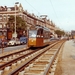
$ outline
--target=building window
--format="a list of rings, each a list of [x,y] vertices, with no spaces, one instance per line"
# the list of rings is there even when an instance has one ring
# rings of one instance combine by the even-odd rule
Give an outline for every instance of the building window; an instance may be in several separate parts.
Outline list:
[[[0,37],[2,34],[2,32],[0,32]]]
[[[0,28],[2,28],[2,24],[0,24]]]
[[[5,23],[3,27],[6,28],[6,27]]]
[[[6,21],[6,16],[2,17],[4,18],[4,21]]]
[[[4,32],[5,37],[6,36],[6,32]]]
[[[0,21],[2,21],[2,16],[0,16]]]

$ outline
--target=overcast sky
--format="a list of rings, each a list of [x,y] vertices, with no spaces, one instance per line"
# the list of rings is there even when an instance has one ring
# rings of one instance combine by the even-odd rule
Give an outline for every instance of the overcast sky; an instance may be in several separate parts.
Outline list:
[[[17,2],[21,3],[24,9],[25,11],[26,9],[29,13],[33,13],[37,16],[43,15],[47,15],[48,17],[47,18],[53,21],[54,24],[55,22],[55,25],[64,30],[67,31],[75,30],[75,0],[1,0],[0,5],[1,6],[9,6],[7,7],[12,6],[14,6],[15,2]]]

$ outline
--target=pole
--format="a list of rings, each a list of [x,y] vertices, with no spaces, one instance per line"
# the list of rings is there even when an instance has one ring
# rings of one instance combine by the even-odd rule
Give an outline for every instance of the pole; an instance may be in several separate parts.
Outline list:
[[[4,53],[4,47],[3,49],[4,45],[3,43],[2,46],[2,53]]]
[[[16,39],[16,3],[15,5],[15,41]]]
[[[4,38],[2,36],[2,53],[4,53]]]
[[[15,34],[14,32],[15,36],[15,41],[17,36],[16,29],[16,5],[20,3],[18,2],[16,2],[15,5]]]

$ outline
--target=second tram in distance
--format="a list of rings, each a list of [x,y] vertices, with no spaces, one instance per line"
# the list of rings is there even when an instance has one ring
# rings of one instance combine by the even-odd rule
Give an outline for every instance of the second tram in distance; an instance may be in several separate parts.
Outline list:
[[[50,35],[51,33],[49,28],[38,25],[34,26],[36,27],[31,27],[28,32],[28,47],[42,47],[48,45],[50,41]]]

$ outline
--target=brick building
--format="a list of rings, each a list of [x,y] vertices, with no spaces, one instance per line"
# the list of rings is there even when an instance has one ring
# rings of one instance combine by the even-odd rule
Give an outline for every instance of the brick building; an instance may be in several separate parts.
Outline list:
[[[22,17],[20,18],[24,19],[27,25],[27,29],[28,29],[32,26],[37,25],[47,26],[46,27],[50,28],[51,32],[54,33],[55,27],[56,26],[52,23],[53,22],[45,18],[41,18],[37,16],[36,16],[32,13],[31,15],[29,12],[28,13],[26,9],[25,12],[21,4],[18,5],[20,6],[16,5],[14,7],[10,7],[4,6],[5,7],[1,6],[0,7],[0,35],[5,35],[7,38],[7,29],[8,25],[6,25],[7,22],[9,17],[11,16],[9,15],[15,15],[15,12],[17,14],[16,15]],[[16,11],[15,10],[16,7]]]

